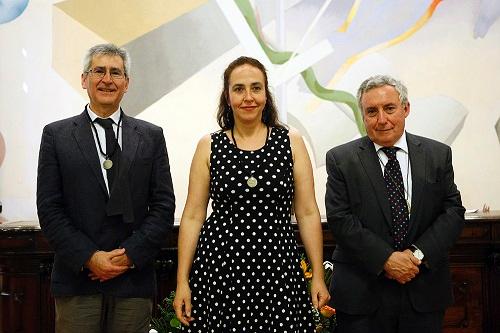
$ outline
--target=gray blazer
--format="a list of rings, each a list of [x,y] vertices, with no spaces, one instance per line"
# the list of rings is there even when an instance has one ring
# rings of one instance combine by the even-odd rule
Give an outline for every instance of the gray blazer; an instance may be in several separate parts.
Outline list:
[[[393,251],[393,240],[391,234],[391,216],[384,179],[374,145],[367,136],[331,149],[326,156],[326,168],[328,175],[325,200],[327,220],[336,240],[337,245],[332,258],[335,264],[335,269],[330,289],[333,304],[338,310],[351,314],[367,314],[376,310],[380,304],[380,285],[384,282],[383,265]],[[411,214],[408,238],[408,244],[415,244],[425,254],[426,266],[422,266],[416,278],[407,284],[410,300],[417,311],[435,311],[442,310],[452,302],[452,289],[448,258],[448,252],[458,237],[464,225],[464,212],[459,191],[455,185],[451,151],[450,147],[436,141],[406,133],[411,166],[412,186]]]
[[[123,115],[122,124],[122,149],[119,177],[125,181],[116,182],[109,196],[107,192],[89,120],[85,111],[80,115],[49,124],[43,129],[39,158],[37,185],[37,203],[39,220],[42,230],[55,252],[51,283],[52,294],[56,296],[86,295],[100,293],[123,297],[153,297],[155,290],[154,260],[174,221],[175,201],[165,141],[161,128],[146,122]],[[90,280],[87,269],[81,268],[95,251],[123,248],[136,267],[115,278],[102,283]],[[108,201],[124,200],[118,205],[122,210],[109,210]]]

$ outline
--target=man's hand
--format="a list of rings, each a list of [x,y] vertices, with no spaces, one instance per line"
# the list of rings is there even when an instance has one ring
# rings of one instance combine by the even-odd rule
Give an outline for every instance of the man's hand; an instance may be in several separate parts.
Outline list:
[[[116,265],[123,266],[127,266],[130,268],[132,265],[132,263],[126,253],[123,253],[123,254],[115,256],[116,257],[111,258],[111,262]]]
[[[410,281],[420,272],[418,267],[422,262],[414,256],[411,251],[408,249],[402,252],[397,251],[393,252],[384,265],[385,275],[388,278],[393,279],[402,284],[404,284]]]
[[[85,266],[90,270],[89,277],[93,280],[98,280],[101,282],[111,279],[123,273],[129,269],[129,265],[126,261],[130,262],[128,258],[125,253],[125,249],[116,249],[110,252],[102,251],[98,251],[94,253],[88,261]],[[126,259],[122,258],[125,257]]]

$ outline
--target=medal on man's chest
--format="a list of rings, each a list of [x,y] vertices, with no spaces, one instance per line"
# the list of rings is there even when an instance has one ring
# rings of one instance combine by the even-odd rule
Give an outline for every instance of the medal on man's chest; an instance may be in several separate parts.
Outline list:
[[[103,168],[106,170],[108,170],[112,168],[113,164],[112,160],[108,158],[107,157],[103,163]]]

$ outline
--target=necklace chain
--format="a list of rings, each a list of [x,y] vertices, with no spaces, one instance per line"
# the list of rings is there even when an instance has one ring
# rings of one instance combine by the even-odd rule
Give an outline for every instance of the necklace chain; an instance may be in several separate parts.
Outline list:
[[[254,173],[260,171],[261,166],[266,162],[265,154],[262,161],[255,170],[255,172],[251,170],[247,180],[246,182],[247,182],[248,187],[252,188],[256,186],[257,186],[258,182],[256,178],[254,177]],[[262,151],[263,155],[265,152],[265,148],[266,149],[269,137],[269,133],[270,131],[269,126],[266,125],[266,138],[265,143],[263,147],[264,151]],[[238,146],[236,140],[234,136],[234,127],[232,127],[231,130],[231,136],[233,143],[235,147],[241,150]],[[237,157],[237,161],[239,166],[241,166],[240,159],[238,155]]]
[[[92,127],[96,136],[97,141],[100,152],[106,159],[109,157],[113,156],[116,151],[118,145],[118,141],[120,129],[120,127],[122,120],[122,114],[120,111],[120,117],[117,125],[117,129],[116,140],[114,143],[113,150],[112,152],[108,154],[107,150],[106,153],[103,151],[101,143],[98,135],[97,130],[93,122],[90,117],[87,112],[87,114],[89,119]]]
[[[103,150],[96,127],[95,126],[87,111],[87,116],[95,134],[99,150],[99,151],[103,157],[104,156],[105,161],[103,163],[103,168],[107,170],[111,168],[112,168],[113,164],[112,160],[110,158],[114,155],[117,150],[119,146],[118,139],[119,139],[120,127],[122,120],[123,113],[120,110],[120,115],[119,120],[117,125],[116,140],[114,140],[113,150],[109,153],[106,148],[106,154]]]

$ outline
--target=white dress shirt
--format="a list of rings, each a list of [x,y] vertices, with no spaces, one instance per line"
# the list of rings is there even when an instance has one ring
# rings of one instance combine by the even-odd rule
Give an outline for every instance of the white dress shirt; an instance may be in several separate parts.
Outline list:
[[[90,105],[87,105],[86,109],[88,113],[90,118],[93,123],[100,141],[102,150],[106,153],[106,144],[105,129],[98,124],[94,122],[96,118],[100,118],[91,110]],[[92,131],[97,151],[104,180],[109,193],[110,189],[109,188],[107,176],[106,171],[103,166],[103,162],[105,161],[105,156],[101,154],[98,141],[96,137],[96,132],[92,128]],[[113,120],[113,129],[116,135],[118,127],[118,123],[120,119],[120,108],[108,117]],[[122,147],[122,127],[119,133],[118,142],[120,147]]]
[[[399,148],[396,153],[396,157],[400,165],[405,193],[404,192],[405,198],[411,205],[412,193],[412,186],[411,167],[407,142],[406,137],[406,131],[400,138],[393,146]],[[384,173],[385,166],[389,160],[386,154],[380,149],[384,147],[375,143],[374,144],[375,148],[377,152],[383,175]]]

